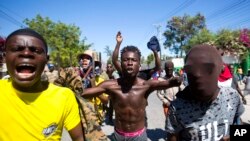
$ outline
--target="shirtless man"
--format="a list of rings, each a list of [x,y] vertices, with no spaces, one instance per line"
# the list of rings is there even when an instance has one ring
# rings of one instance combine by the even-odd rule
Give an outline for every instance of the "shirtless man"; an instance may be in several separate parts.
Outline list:
[[[153,55],[154,53],[155,67],[153,68],[143,70],[139,70],[138,77],[143,78],[141,79],[147,80],[151,79],[153,74],[155,73],[159,73],[161,70],[161,62],[160,57],[158,53],[158,50],[153,48],[151,44],[150,46],[150,40],[148,43],[148,49],[149,47],[151,51],[152,49]],[[120,46],[123,40],[123,38],[120,31],[119,31],[116,36],[116,41],[117,41],[112,57],[112,62],[114,65],[114,66],[117,70],[119,74],[121,73],[122,69],[120,64],[120,60],[119,62],[118,57]],[[155,44],[154,46],[156,46]]]
[[[151,80],[146,81],[138,77],[137,76],[140,66],[140,60],[141,54],[137,47],[133,46],[127,46],[122,49],[121,54],[121,63],[122,73],[120,78],[106,81],[93,88],[85,89],[82,95],[85,98],[96,96],[105,93],[109,94],[111,98],[115,112],[115,127],[114,140],[118,140],[118,141],[126,139],[130,139],[143,141],[147,141],[147,136],[145,126],[145,109],[147,105],[147,99],[150,93],[156,90],[160,90],[169,88],[174,86],[178,86],[181,84],[181,80],[178,76],[171,79],[165,81]]]

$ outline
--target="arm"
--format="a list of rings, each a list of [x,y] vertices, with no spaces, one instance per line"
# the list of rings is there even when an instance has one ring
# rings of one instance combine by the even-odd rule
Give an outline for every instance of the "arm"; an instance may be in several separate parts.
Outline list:
[[[69,133],[73,141],[84,141],[83,133],[84,133],[80,122],[78,125],[69,131]]]
[[[167,141],[178,141],[178,136],[175,134],[168,134],[167,137]]]
[[[113,63],[115,68],[117,69],[118,73],[122,74],[121,73],[121,71],[122,71],[120,63],[118,59],[119,52],[120,46],[123,40],[122,35],[121,37],[121,32],[119,31],[116,36],[116,39],[117,43],[114,51],[112,57],[112,63]]]
[[[177,120],[178,120],[175,115],[176,115],[176,112],[175,114],[173,110],[170,106],[169,111],[169,116],[167,118],[166,127],[167,137],[167,141],[178,141],[180,140],[180,136],[179,132],[184,129],[182,127],[184,126],[181,126]]]
[[[243,104],[247,104],[245,97],[242,93],[238,85],[238,83],[234,84],[236,85],[236,89],[238,93],[239,93],[242,98],[242,100]]]
[[[161,69],[161,63],[160,56],[158,54],[157,50],[153,50],[153,52],[155,59],[155,66],[153,70],[152,71],[154,72],[149,72],[152,74],[157,71],[160,71]]]
[[[220,141],[230,141],[230,136],[225,136],[222,138],[221,139]]]
[[[84,98],[90,98],[98,96],[104,94],[102,93],[106,93],[106,90],[105,85],[106,81],[103,82],[98,85],[98,86],[90,88],[84,89],[84,92],[80,95]]]
[[[237,79],[234,75],[233,78],[232,82],[235,86],[235,88],[240,96],[241,96],[243,104],[246,104],[246,100],[244,96],[241,91],[237,81]]]
[[[180,85],[182,82],[182,78],[180,77],[174,77],[170,79],[164,81],[154,80],[151,79],[145,82],[146,83],[150,86],[150,90],[149,91],[151,92],[155,90],[162,90],[167,89],[171,87],[180,86]]]

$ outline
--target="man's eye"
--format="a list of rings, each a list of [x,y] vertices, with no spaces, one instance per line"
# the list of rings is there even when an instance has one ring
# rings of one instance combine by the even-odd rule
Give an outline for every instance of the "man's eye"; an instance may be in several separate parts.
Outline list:
[[[44,53],[44,49],[36,47],[29,47],[29,50],[32,52],[39,54]]]
[[[13,46],[13,48],[12,46],[10,50],[13,51],[22,51],[26,48],[22,46]]]
[[[137,62],[137,59],[132,59],[132,61]]]
[[[30,52],[40,54],[44,53],[46,51],[42,48],[36,47],[34,47],[30,46],[32,47],[26,47],[28,48]],[[23,51],[27,48],[23,46],[13,46],[13,48],[12,46],[10,50],[13,51]]]

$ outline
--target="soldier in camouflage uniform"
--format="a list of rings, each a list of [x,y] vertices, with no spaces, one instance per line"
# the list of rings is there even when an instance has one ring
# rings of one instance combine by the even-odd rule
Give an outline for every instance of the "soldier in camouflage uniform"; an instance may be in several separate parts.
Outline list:
[[[82,54],[78,55],[79,64],[80,66],[76,68],[70,67],[72,68],[59,69],[59,76],[57,80],[56,79],[54,83],[61,86],[67,87],[74,91],[78,102],[79,104],[80,113],[84,130],[85,140],[88,141],[107,141],[108,139],[107,137],[102,130],[100,125],[94,104],[87,100],[84,99],[80,96],[86,87],[87,88],[94,86],[95,82],[93,75],[92,69],[93,65],[91,61],[93,61],[92,58],[92,51],[88,50]],[[84,54],[85,57],[90,57],[87,59],[82,59]]]
[[[78,102],[79,104],[80,113],[82,121],[82,125],[84,129],[85,140],[88,141],[107,141],[108,139],[107,137],[102,130],[100,124],[98,123],[98,119],[95,112],[94,105],[90,102],[87,101],[80,96],[84,89],[83,86],[82,79],[75,68],[68,68],[62,69],[63,68],[59,69],[59,77],[54,83],[61,86],[67,87],[74,91]]]

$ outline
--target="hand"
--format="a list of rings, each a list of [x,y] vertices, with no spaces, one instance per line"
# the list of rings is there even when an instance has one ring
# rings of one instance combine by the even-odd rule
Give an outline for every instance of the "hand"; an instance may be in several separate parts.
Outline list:
[[[116,36],[116,39],[117,43],[121,43],[123,40],[122,35],[121,37],[121,32],[119,30]]]
[[[147,44],[148,48],[154,52],[156,51],[156,52],[160,51],[160,45],[158,40],[156,36],[153,36],[153,38],[152,36],[150,40]]]
[[[180,86],[182,82],[183,78],[181,77],[171,77],[173,78],[169,79],[169,82],[171,86]]]
[[[230,137],[228,136],[224,136],[224,137],[219,140],[221,141],[230,141]]]
[[[245,106],[247,103],[246,99],[244,98],[246,97],[242,97],[242,101]]]

